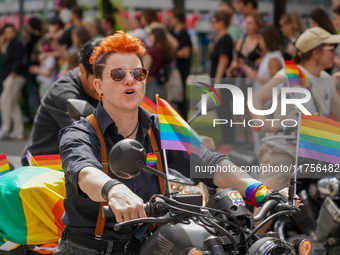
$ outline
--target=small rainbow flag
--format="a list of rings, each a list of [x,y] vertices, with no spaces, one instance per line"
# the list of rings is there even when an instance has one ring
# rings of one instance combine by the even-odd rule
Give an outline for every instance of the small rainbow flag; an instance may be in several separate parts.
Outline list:
[[[159,118],[160,125],[160,129],[161,145],[162,149],[173,150],[177,150],[191,152],[201,156],[200,146],[202,141],[197,134],[189,125],[173,108],[168,102],[161,98],[157,97],[157,106]]]
[[[46,168],[40,167],[22,167],[0,176],[0,203],[1,207],[0,214],[0,249],[15,247],[15,244],[26,245],[31,245],[55,243],[60,239],[62,230],[65,228],[62,222],[62,216],[64,212],[63,200],[66,195],[64,173]]]
[[[10,167],[7,160],[6,154],[2,154],[1,156],[0,154],[0,175],[4,174],[10,171]]]
[[[142,107],[149,112],[153,114],[157,114],[157,105],[148,98],[145,96],[141,105],[141,107]]]
[[[301,114],[300,131],[300,136],[298,152],[298,156],[301,157],[309,158],[318,160],[334,164],[340,164],[340,122],[335,121],[328,118],[323,117],[315,115],[307,115]]]
[[[153,153],[148,153],[147,156],[146,160],[146,164],[149,166],[154,166],[157,162],[157,156]]]
[[[59,154],[43,155],[38,155],[32,156],[30,152],[28,151],[26,155],[27,158],[30,165],[30,166],[34,166],[45,167],[56,170],[63,170],[62,167],[62,162]]]
[[[39,166],[35,160],[34,158],[28,150],[26,156],[26,157],[29,164],[29,166]]]
[[[291,87],[296,86],[300,86],[309,89],[311,89],[312,85],[308,77],[298,68],[297,64],[291,61],[285,60],[284,63],[287,76],[290,88]]]

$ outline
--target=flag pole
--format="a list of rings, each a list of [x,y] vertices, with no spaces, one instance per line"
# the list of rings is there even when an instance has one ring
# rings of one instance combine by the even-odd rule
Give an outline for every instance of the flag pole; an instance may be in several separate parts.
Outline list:
[[[298,163],[298,156],[300,137],[301,118],[301,113],[299,110],[298,115],[298,124],[297,141],[296,145],[295,162],[295,170],[293,174],[294,174],[294,181],[291,180],[289,194],[289,204],[291,204],[295,206],[296,202],[295,199],[297,188],[296,190],[297,182]]]
[[[171,190],[169,178],[169,172],[167,160],[167,157],[165,149],[162,149],[161,147],[161,149],[163,153],[164,164],[166,177],[165,184],[165,190],[164,195],[168,195],[171,199],[172,197],[170,190],[171,192]],[[157,107],[157,113],[159,117],[158,103],[159,94],[158,96],[158,94],[155,95],[156,99]]]

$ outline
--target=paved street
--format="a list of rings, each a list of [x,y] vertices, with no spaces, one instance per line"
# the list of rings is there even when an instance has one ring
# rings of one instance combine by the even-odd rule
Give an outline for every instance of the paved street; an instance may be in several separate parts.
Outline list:
[[[6,154],[9,162],[13,164],[16,168],[20,167],[21,165],[19,157],[25,146],[30,133],[30,131],[26,130],[26,134],[25,135],[26,139],[21,141],[13,140],[8,139],[0,140],[0,155],[5,154]]]

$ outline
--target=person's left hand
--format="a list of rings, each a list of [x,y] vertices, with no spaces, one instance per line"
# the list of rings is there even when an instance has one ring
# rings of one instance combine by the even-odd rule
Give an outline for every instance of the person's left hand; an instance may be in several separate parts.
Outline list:
[[[289,195],[289,188],[287,187],[285,188],[280,190],[279,192],[284,195],[287,199],[288,201]],[[300,202],[300,200],[295,200],[295,207],[299,208]],[[295,195],[295,198],[298,199],[299,199],[298,195]]]

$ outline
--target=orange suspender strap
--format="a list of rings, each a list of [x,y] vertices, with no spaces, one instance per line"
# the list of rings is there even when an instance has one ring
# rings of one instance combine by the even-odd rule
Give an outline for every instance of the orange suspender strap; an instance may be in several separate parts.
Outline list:
[[[94,115],[92,114],[87,117],[87,118],[89,122],[93,125],[96,131],[100,141],[101,145],[101,158],[102,162],[103,172],[108,175],[108,169],[107,152],[104,137],[97,121]],[[96,239],[101,239],[102,235],[103,235],[106,218],[102,218],[102,208],[104,205],[108,205],[108,202],[101,202],[100,205],[100,209],[98,214],[96,226],[95,231],[95,235]]]
[[[152,149],[155,154],[157,158],[156,166],[157,170],[163,173],[163,169],[162,164],[161,155],[159,150],[158,147],[154,133],[151,127],[150,128],[148,131],[149,137],[150,137],[150,141]],[[161,194],[164,194],[165,186],[165,181],[160,177],[158,177],[158,178],[160,189]]]

